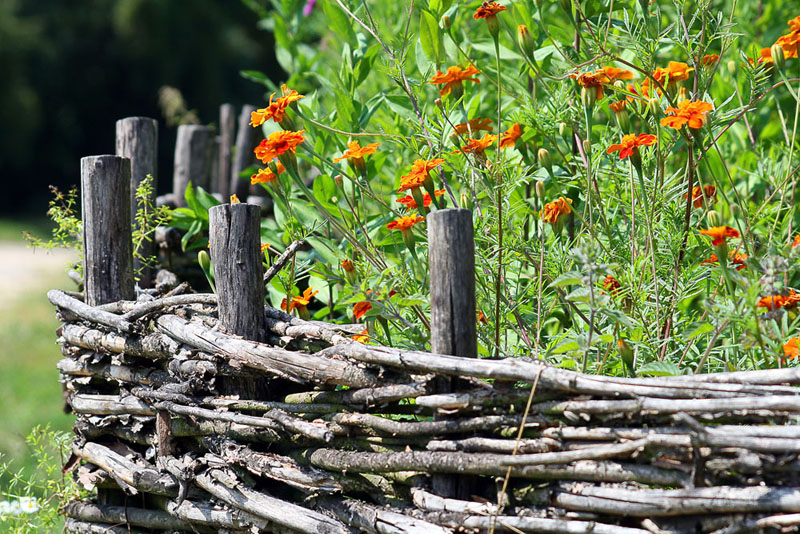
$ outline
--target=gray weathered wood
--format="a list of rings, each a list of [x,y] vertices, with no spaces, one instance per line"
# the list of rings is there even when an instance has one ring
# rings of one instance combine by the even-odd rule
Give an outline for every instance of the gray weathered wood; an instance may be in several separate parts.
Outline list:
[[[125,299],[134,299],[134,284],[130,198],[131,164],[130,159],[111,155],[85,157],[81,159],[81,184],[85,296],[86,305],[94,306]]]
[[[455,208],[435,211],[427,216],[429,253],[431,319],[431,346],[434,353],[473,358],[477,355],[473,222],[471,210]],[[473,485],[468,479],[459,479],[437,475],[432,480],[434,490],[444,496],[468,499]],[[439,377],[436,381],[436,390],[441,393],[449,392],[453,385],[453,379]]]
[[[227,103],[220,106],[219,142],[219,159],[218,182],[212,185],[212,191],[221,195],[223,201],[228,199],[230,194],[232,162],[232,157],[236,126],[235,107],[231,104]]]
[[[266,333],[266,319],[263,311],[265,294],[262,261],[260,249],[260,210],[255,206],[244,204],[225,204],[212,207],[209,211],[209,223],[210,247],[215,276],[218,299],[218,313],[221,327],[223,331],[254,341],[264,341]]]
[[[137,202],[134,194],[140,183],[150,174],[153,178],[153,192],[150,200],[154,206],[157,187],[157,164],[158,124],[155,119],[144,117],[129,117],[116,122],[116,155],[131,159],[131,215],[134,220],[137,210]],[[141,272],[139,283],[140,287],[152,287],[153,271],[149,268],[142,268],[141,263],[138,259],[134,257],[134,269]],[[154,241],[144,241],[139,248],[139,253],[145,257],[152,256],[154,249]]]
[[[178,128],[174,159],[173,190],[174,200],[177,206],[186,206],[185,191],[190,181],[196,187],[202,187],[206,190],[210,188],[212,153],[215,137],[213,131],[210,127],[199,125],[182,125]]]
[[[466,209],[446,209],[433,212],[427,217],[429,250],[431,305],[431,352],[473,358],[477,357],[474,250],[472,212]]]
[[[250,121],[251,113],[257,109],[253,106],[245,105],[242,109],[238,120],[236,142],[235,150],[231,170],[230,194],[236,194],[241,202],[245,202],[249,194],[250,186],[250,181],[239,177],[241,172],[251,166],[256,162],[254,150],[261,136],[261,129],[250,126]]]

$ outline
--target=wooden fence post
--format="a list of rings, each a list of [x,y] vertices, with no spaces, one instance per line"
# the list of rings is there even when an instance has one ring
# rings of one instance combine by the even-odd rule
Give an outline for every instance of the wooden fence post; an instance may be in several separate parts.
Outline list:
[[[260,210],[257,206],[241,203],[214,206],[209,211],[209,223],[210,249],[218,298],[218,310],[220,325],[224,331],[255,341],[263,341],[266,330],[266,317],[264,311],[265,288],[263,282],[263,271],[260,247]]]
[[[131,176],[131,162],[128,158],[110,155],[85,157],[81,159],[82,222],[83,230],[85,303],[94,306],[124,300],[133,300],[135,296],[134,286],[130,198]]]
[[[236,147],[232,165],[231,176],[231,184],[229,190],[230,194],[236,194],[241,202],[245,202],[248,197],[251,183],[247,180],[239,178],[239,174],[244,170],[253,165],[256,160],[254,152],[255,146],[260,135],[260,129],[250,126],[251,113],[257,109],[254,106],[246,105],[242,109],[238,121],[238,127],[236,139]]]
[[[430,213],[427,218],[429,255],[431,318],[431,344],[433,353],[452,355],[473,358],[477,357],[474,245],[472,211],[465,209],[443,209]],[[443,496],[469,500],[474,486],[474,478],[434,475],[432,479],[434,491]],[[436,384],[437,392],[449,392],[455,384],[453,379],[440,378]]]
[[[130,185],[131,211],[131,219],[135,219],[138,207],[135,195],[136,190],[147,175],[151,175],[153,179],[153,192],[150,200],[154,206],[157,192],[157,164],[158,124],[155,119],[143,117],[129,117],[116,121],[116,155],[131,159],[131,181]],[[147,288],[152,287],[153,272],[151,268],[142,268],[141,262],[134,256],[134,272],[141,271],[139,282],[140,287]],[[138,251],[142,256],[148,257],[153,255],[155,245],[154,241],[143,242]]]
[[[221,195],[223,202],[227,202],[230,195],[232,156],[236,125],[235,108],[232,104],[227,103],[220,106],[220,131],[218,183],[213,187],[213,191]]]
[[[174,159],[173,190],[174,201],[177,207],[186,207],[185,191],[190,180],[194,187],[202,187],[208,191],[210,184],[211,174],[212,148],[214,144],[214,136],[213,131],[210,127],[199,125],[182,125],[178,127]]]

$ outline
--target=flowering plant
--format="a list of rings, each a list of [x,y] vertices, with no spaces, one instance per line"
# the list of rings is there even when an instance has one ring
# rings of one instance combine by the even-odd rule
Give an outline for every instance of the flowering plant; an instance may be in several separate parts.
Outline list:
[[[433,210],[460,206],[474,212],[480,351],[481,356],[533,355],[559,365],[601,373],[666,374],[780,366],[797,353],[800,319],[795,306],[760,304],[787,303],[800,283],[795,198],[798,175],[797,124],[800,106],[799,15],[775,4],[761,14],[752,3],[688,2],[524,1],[454,3],[450,0],[431,0],[409,4],[329,0],[308,6],[300,1],[275,2],[273,11],[260,11],[263,26],[274,27],[278,60],[288,75],[281,90],[252,70],[245,75],[268,86],[265,107],[253,114],[253,125],[262,128],[266,140],[254,149],[264,167],[253,176],[275,199],[274,217],[263,224],[264,240],[279,246],[304,237],[313,249],[301,255],[288,280],[272,282],[270,300],[301,298],[306,314],[343,321],[361,320],[368,329],[359,339],[425,349],[430,335],[425,217]]]

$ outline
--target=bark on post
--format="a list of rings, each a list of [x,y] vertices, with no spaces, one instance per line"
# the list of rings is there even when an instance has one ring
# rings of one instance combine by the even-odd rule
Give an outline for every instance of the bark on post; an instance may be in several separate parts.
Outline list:
[[[215,137],[210,127],[199,125],[180,125],[178,129],[174,159],[173,194],[176,207],[186,207],[185,191],[190,181],[196,187],[202,187],[208,191],[210,185],[212,153]]]
[[[230,195],[232,155],[235,133],[236,122],[235,111],[235,107],[231,104],[227,103],[220,106],[219,164],[218,181],[212,191],[220,194],[224,202],[227,201]]]
[[[116,121],[116,155],[131,159],[130,203],[131,217],[135,219],[138,207],[135,195],[136,190],[147,175],[151,175],[153,179],[153,191],[150,201],[154,206],[157,187],[157,164],[158,124],[155,119],[143,117],[130,117]],[[147,288],[152,287],[153,271],[149,268],[143,268],[140,261],[134,256],[134,272],[140,272],[139,285]],[[143,242],[139,248],[138,253],[146,258],[153,255],[155,245],[153,240]]]
[[[218,309],[220,325],[225,332],[243,337],[253,341],[263,341],[266,330],[266,317],[264,313],[264,290],[262,259],[260,249],[260,209],[256,206],[245,204],[225,204],[213,207],[209,210],[210,228],[210,247],[218,298]]]
[[[250,186],[249,180],[241,179],[239,175],[242,171],[254,164],[255,160],[254,149],[261,135],[261,130],[250,126],[251,113],[257,109],[254,106],[244,105],[238,119],[238,127],[236,139],[236,144],[231,173],[231,184],[229,190],[231,194],[236,194],[241,202],[245,202],[249,194]]]
[[[121,300],[131,300],[135,298],[133,267],[130,196],[131,178],[131,161],[127,158],[109,155],[85,157],[81,159],[82,222],[83,230],[85,301],[88,305],[95,306]]]
[[[433,212],[427,217],[431,303],[431,346],[434,353],[477,358],[474,247],[472,211],[465,209],[445,209]],[[434,489],[439,495],[469,500],[475,481],[465,477],[434,475],[432,481]],[[450,392],[454,385],[452,379],[440,378],[435,385],[439,393]]]

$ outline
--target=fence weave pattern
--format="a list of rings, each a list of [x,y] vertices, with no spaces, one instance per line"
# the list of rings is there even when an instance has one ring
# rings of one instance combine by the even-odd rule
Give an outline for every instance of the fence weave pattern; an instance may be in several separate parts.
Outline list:
[[[93,306],[55,289],[48,294],[63,324],[58,333],[64,357],[59,364],[70,408],[77,414],[72,464],[83,485],[98,488],[98,499],[68,505],[67,531],[78,533],[115,532],[439,533],[476,532],[616,533],[793,531],[800,522],[800,426],[795,426],[800,409],[800,369],[788,369],[700,376],[630,379],[584,375],[548,366],[534,359],[469,359],[356,343],[350,337],[364,327],[308,322],[266,307],[267,342],[257,343],[224,333],[218,325],[215,295],[189,293],[185,284],[165,295]],[[433,474],[470,479],[476,494],[471,501],[437,495],[429,489]],[[454,392],[440,393],[433,387],[437,379],[458,376]],[[237,395],[238,383],[258,381],[257,399]]]

